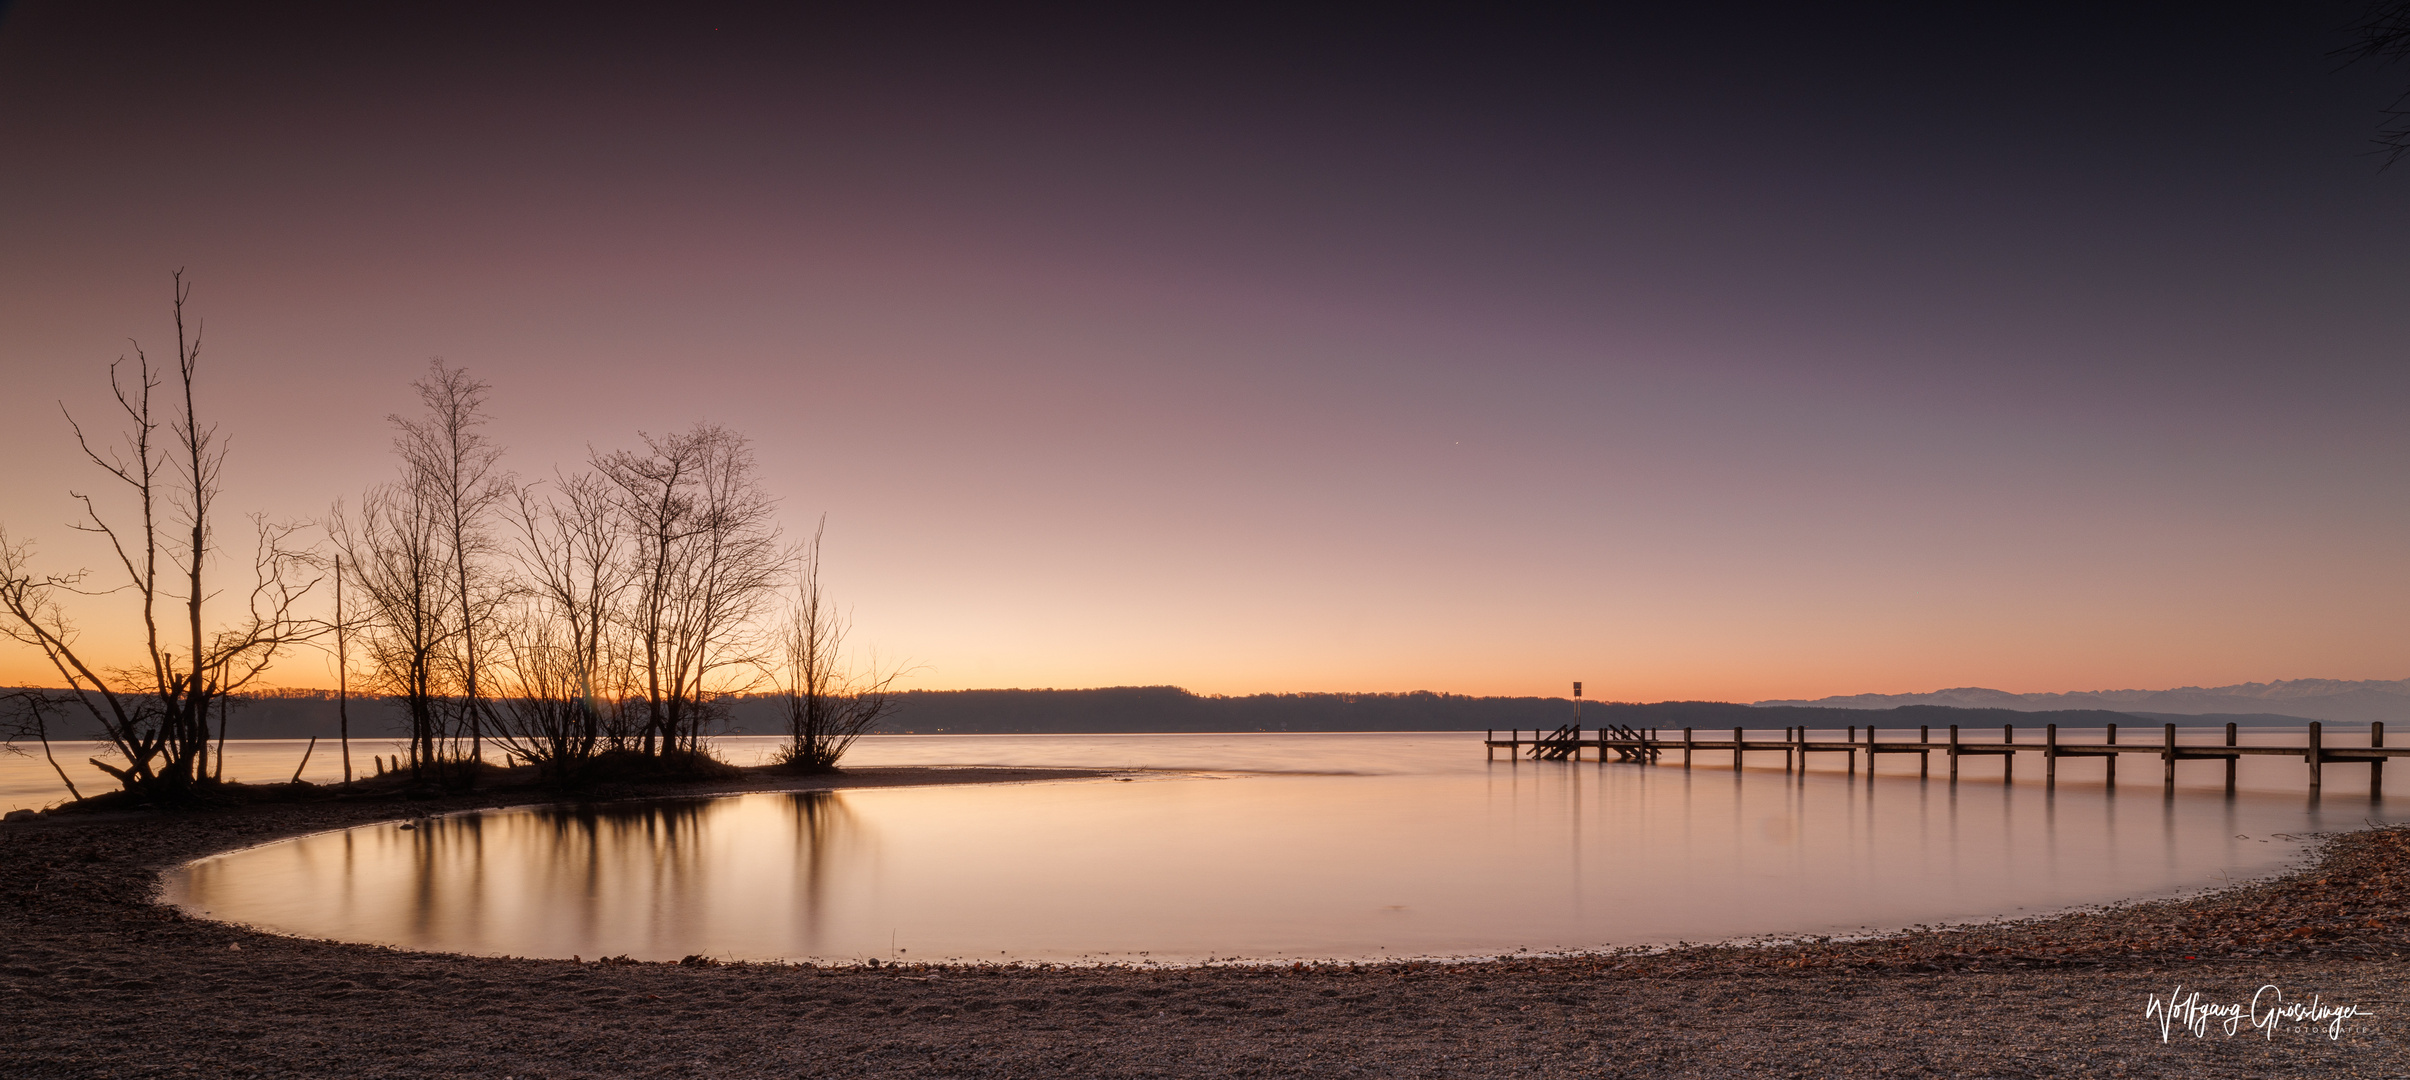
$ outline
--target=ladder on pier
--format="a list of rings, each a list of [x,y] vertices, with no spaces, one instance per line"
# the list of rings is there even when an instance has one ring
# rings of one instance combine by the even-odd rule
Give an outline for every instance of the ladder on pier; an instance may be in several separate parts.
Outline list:
[[[1565,725],[1546,735],[1536,734],[1531,744],[1530,757],[1536,760],[1568,760],[1576,757],[1581,746],[1579,725]]]
[[[1617,760],[1631,762],[1635,761],[1656,762],[1661,752],[1643,733],[1624,725],[1611,724],[1601,727],[1600,744],[1604,747],[1611,746],[1617,756]],[[1626,745],[1611,745],[1618,742]]]

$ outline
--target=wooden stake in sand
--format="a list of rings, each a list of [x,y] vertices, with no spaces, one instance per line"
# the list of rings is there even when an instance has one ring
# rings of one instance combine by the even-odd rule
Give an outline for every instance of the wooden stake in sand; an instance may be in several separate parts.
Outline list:
[[[305,752],[292,778],[291,783],[298,783],[314,748],[317,737],[313,735],[305,748]]]

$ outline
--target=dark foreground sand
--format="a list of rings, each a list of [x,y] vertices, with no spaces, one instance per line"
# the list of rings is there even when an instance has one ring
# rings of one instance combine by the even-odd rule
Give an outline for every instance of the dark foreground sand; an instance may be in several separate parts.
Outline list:
[[[1448,965],[1150,970],[712,966],[474,959],[271,937],[187,917],[149,902],[157,872],[186,858],[298,832],[500,802],[492,796],[421,804],[307,802],[185,814],[62,815],[0,827],[0,1077],[206,1076],[457,1077],[930,1077],[1451,1076],[2409,1077],[2410,830],[2380,830],[2339,837],[2308,872],[2199,899],[1962,931],[1912,933],[1864,942]],[[2197,1039],[2178,1026],[2167,1043],[2145,1003],[2180,984],[2207,1004],[2242,1003],[2271,982],[2288,998],[2358,1006],[2377,1015],[2346,1020],[2339,1041],[2304,1023]],[[1028,780],[1072,772],[864,769],[837,784]]]

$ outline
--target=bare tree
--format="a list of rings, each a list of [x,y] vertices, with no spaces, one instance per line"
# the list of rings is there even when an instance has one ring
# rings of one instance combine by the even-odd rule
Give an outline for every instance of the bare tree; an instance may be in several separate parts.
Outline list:
[[[825,518],[801,553],[796,579],[796,592],[780,637],[780,666],[773,681],[787,726],[788,744],[779,750],[778,764],[797,771],[830,772],[854,741],[875,728],[893,706],[892,688],[902,669],[881,670],[874,660],[860,672],[853,669],[844,654],[850,621],[825,603],[820,572],[820,555]]]
[[[13,753],[24,753],[15,743],[26,738],[40,742],[46,763],[52,767],[73,800],[80,802],[83,797],[71,778],[56,760],[51,741],[52,716],[73,709],[72,698],[62,693],[35,688],[25,688],[0,693],[0,746]]]
[[[581,691],[588,682],[579,668],[574,641],[563,634],[566,624],[537,609],[522,609],[500,623],[496,634],[502,679],[495,698],[497,717],[496,740],[512,761],[535,765],[555,781],[570,781],[581,763],[592,757],[603,740],[600,712]]]
[[[479,683],[484,632],[506,598],[485,564],[494,552],[487,526],[490,516],[514,489],[508,477],[496,470],[502,450],[485,439],[483,404],[489,386],[438,360],[430,361],[428,377],[412,384],[426,410],[424,418],[389,417],[400,432],[395,447],[405,463],[406,482],[424,489],[420,496],[438,523],[452,595],[450,609],[454,620],[451,662],[456,671],[458,723],[467,732],[469,761],[481,760],[487,710]]]
[[[375,685],[402,701],[410,728],[410,768],[415,779],[442,768],[447,731],[439,710],[449,690],[445,657],[455,626],[452,608],[455,599],[444,556],[443,523],[424,486],[405,482],[370,489],[356,524],[338,507],[329,526],[341,558],[350,566],[363,612],[351,617],[361,635]]]
[[[2330,53],[2348,65],[2368,60],[2388,66],[2410,57],[2410,0],[2377,0],[2367,7],[2359,21],[2347,29],[2353,42]],[[2374,153],[2383,159],[2381,168],[2388,168],[2410,153],[2410,90],[2405,90],[2380,111],[2381,118]]]
[[[85,456],[117,482],[132,502],[133,524],[108,516],[92,496],[72,492],[85,511],[78,529],[105,539],[114,558],[116,584],[104,588],[87,570],[58,576],[34,571],[32,546],[0,535],[0,633],[40,650],[124,764],[93,762],[130,790],[157,799],[184,798],[210,777],[209,708],[256,680],[289,645],[315,637],[325,625],[299,617],[295,607],[316,584],[306,553],[292,544],[296,528],[253,519],[256,533],[250,585],[233,616],[212,618],[212,588],[216,534],[214,510],[225,453],[214,428],[198,419],[195,388],[202,337],[197,322],[188,334],[184,312],[190,289],[176,273],[172,305],[177,334],[176,395],[163,424],[152,403],[166,378],[136,345],[133,378],[122,377],[123,358],[110,366],[110,385],[125,427],[118,445],[96,446],[69,414],[69,424]],[[66,598],[124,595],[138,608],[144,631],[139,662],[112,668],[84,649]],[[162,619],[181,607],[182,653]]]
[[[348,646],[350,626],[346,620],[343,589],[343,557],[339,552],[334,559],[334,584],[336,655],[338,678],[337,700],[340,743],[344,785],[348,787],[353,782],[353,769],[348,738],[348,689],[350,672]]]
[[[595,469],[614,486],[615,503],[634,549],[633,601],[628,616],[645,697],[646,719],[642,740],[644,752],[697,751],[711,709],[720,696],[743,690],[752,680],[732,681],[731,675],[760,669],[769,651],[757,625],[783,578],[788,555],[782,548],[772,500],[760,486],[745,438],[716,426],[702,425],[668,438],[644,437],[645,453],[622,451],[596,458]]]
[[[565,781],[582,761],[623,733],[619,718],[632,685],[625,651],[616,647],[626,627],[621,612],[633,569],[612,485],[594,473],[559,478],[550,497],[539,499],[531,488],[518,491],[510,517],[518,537],[514,552],[520,572],[519,601],[501,636],[507,660],[508,691],[500,698],[504,741],[514,759],[546,765]]]

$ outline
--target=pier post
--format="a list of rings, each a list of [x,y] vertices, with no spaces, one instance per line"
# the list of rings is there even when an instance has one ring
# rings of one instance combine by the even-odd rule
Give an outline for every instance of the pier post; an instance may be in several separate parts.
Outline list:
[[[1959,776],[1960,754],[1959,746],[1960,738],[1959,725],[1951,724],[1949,730],[1949,748],[1948,753],[1950,781],[1955,786]]]
[[[1736,727],[1733,731],[1733,753],[1732,768],[1736,774],[1742,771],[1743,761],[1743,729]]]
[[[1846,740],[1849,744],[1848,755],[1848,776],[1854,782],[1857,769],[1856,727],[1852,725],[1847,728]]]
[[[1691,767],[1693,744],[1693,728],[1686,727],[1682,729],[1683,751],[1683,767],[1686,771]]]
[[[1485,760],[1494,761],[1494,746],[1488,745],[1494,741],[1495,734],[1494,729],[1489,729],[1485,731]]]
[[[2011,750],[2003,754],[2004,772],[2003,780],[2004,786],[2013,783],[2013,770],[2016,757],[2015,752]],[[2012,745],[2014,740],[2013,725],[2003,724],[2003,731],[2004,743]]]
[[[1878,759],[1875,747],[1876,739],[1876,728],[1870,724],[1866,731],[1867,736],[1866,745],[1867,779],[1870,785],[1874,782],[1876,764]]]
[[[2376,757],[2371,760],[2370,789],[2370,796],[2373,800],[2382,798],[2382,779],[2385,760],[2381,757]],[[2374,722],[2371,726],[2371,747],[2376,749],[2384,746],[2383,722]]]
[[[2225,761],[2225,792],[2229,797],[2236,793],[2236,776],[2239,757],[2230,755]],[[2226,725],[2225,746],[2232,747],[2237,746],[2237,724],[2230,722]]]
[[[2313,798],[2319,795],[2322,787],[2322,771],[2323,759],[2321,722],[2312,721],[2309,727],[2307,757],[2309,764],[2309,788]]]
[[[2106,759],[2106,784],[2109,791],[2113,794],[2115,788],[2118,757],[2117,753],[2111,752]],[[2116,744],[2116,725],[2112,723],[2107,725],[2106,742],[2108,746],[2114,748]]]
[[[1929,779],[1930,737],[1929,725],[1920,725],[1919,731],[1920,755],[1920,780]]]
[[[2175,786],[2175,738],[2176,728],[2172,722],[2163,726],[2163,794],[2172,798]]]
[[[2051,723],[2046,725],[2045,740],[2045,758],[2046,790],[2054,790],[2057,758],[2057,724]]]

